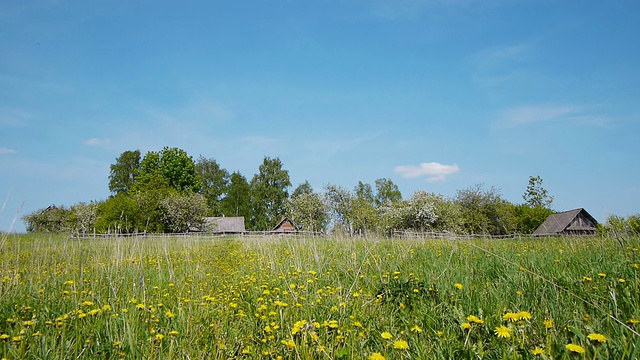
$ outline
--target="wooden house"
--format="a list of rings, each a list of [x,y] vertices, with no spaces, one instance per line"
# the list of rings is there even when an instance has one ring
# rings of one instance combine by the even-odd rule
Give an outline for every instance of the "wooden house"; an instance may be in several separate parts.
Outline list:
[[[597,229],[598,222],[583,208],[576,209],[551,215],[533,232],[533,236],[564,235],[572,236],[590,235],[594,235]]]
[[[296,232],[298,231],[298,227],[287,217],[286,216],[282,216],[282,218],[280,222],[272,229],[272,232],[278,232],[282,233],[289,232]]]

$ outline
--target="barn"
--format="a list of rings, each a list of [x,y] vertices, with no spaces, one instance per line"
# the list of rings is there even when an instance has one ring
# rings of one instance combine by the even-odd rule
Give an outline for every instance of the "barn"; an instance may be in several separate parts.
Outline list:
[[[573,236],[593,235],[596,233],[598,222],[583,208],[576,209],[559,213],[550,215],[533,233],[534,236],[564,235]]]
[[[298,227],[287,217],[286,216],[282,216],[281,220],[272,230],[272,232],[296,232],[298,231]]]

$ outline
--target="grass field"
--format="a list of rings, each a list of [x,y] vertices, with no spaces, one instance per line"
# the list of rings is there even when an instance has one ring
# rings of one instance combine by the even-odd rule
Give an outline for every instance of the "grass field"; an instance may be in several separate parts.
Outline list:
[[[577,358],[630,359],[640,357],[639,239],[583,238],[454,241],[432,240],[321,238],[208,239],[204,238],[132,238],[112,240],[72,240],[60,235],[11,235],[1,242],[0,289],[0,357],[11,359],[122,359],[221,359],[238,358],[261,359],[573,359]]]

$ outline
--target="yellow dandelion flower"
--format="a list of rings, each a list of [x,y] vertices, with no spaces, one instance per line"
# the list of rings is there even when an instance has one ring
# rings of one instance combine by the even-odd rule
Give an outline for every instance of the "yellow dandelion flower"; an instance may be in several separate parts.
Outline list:
[[[625,283],[627,281],[623,278],[620,278],[618,281],[621,283]]]
[[[396,349],[401,350],[405,350],[409,348],[407,341],[403,340],[396,340],[395,342],[394,340],[393,348]]]
[[[295,323],[291,331],[292,335],[296,335],[297,334],[304,328],[307,323],[306,320],[302,320]]]
[[[380,334],[383,339],[392,339],[393,337],[393,335],[389,332],[384,332]]]
[[[521,311],[517,314],[520,320],[529,320],[532,318],[532,314],[530,312],[526,311]]]
[[[484,322],[483,320],[474,315],[469,315],[467,318],[468,321],[472,323],[483,324]]]
[[[608,275],[605,273],[599,273],[598,276],[602,277],[600,278],[604,278]]]
[[[14,342],[18,342],[22,341],[22,336],[14,336],[10,339]]]
[[[88,306],[93,306],[94,304],[94,302],[90,301],[87,300],[87,301],[82,302],[82,305],[85,306],[90,307]]]
[[[460,326],[463,330],[468,330],[472,328],[472,325],[471,324],[467,322],[463,322]]]
[[[544,350],[541,348],[537,347],[533,349],[532,348],[531,352],[534,356],[538,356],[544,354]]]
[[[376,353],[371,354],[368,359],[369,360],[386,360],[386,358],[380,353],[376,352]]]
[[[415,332],[419,333],[423,332],[422,328],[417,325],[415,325],[410,329],[413,332]]]
[[[591,282],[593,279],[592,278],[588,276],[584,276],[583,279],[584,282]]]
[[[176,336],[180,334],[179,331],[175,330],[171,330],[173,331],[169,331],[168,334],[172,336]]]
[[[289,340],[282,340],[281,343],[286,346],[289,350],[291,350],[295,348],[295,342],[291,339],[287,339]]]
[[[576,344],[570,343],[565,346],[566,349],[571,352],[581,354],[585,353],[585,349],[581,346]]]
[[[500,338],[510,338],[512,330],[509,328],[503,325],[500,326],[495,328],[494,331],[495,335]]]
[[[589,340],[598,342],[599,343],[606,343],[608,340],[608,338],[604,335],[597,333],[592,333],[587,336],[587,337]]]
[[[4,333],[0,335],[0,340],[5,340],[11,337],[9,336],[11,335],[9,335],[5,333]]]
[[[455,285],[453,286],[459,290],[462,290],[464,287],[465,286],[459,283],[455,283],[457,284],[453,284]]]
[[[507,313],[503,315],[503,320],[508,321],[515,322],[519,320],[520,320],[520,318],[518,314],[513,312],[507,312]]]
[[[633,318],[631,318],[627,320],[627,323],[634,325],[635,324],[640,323],[640,320]]]

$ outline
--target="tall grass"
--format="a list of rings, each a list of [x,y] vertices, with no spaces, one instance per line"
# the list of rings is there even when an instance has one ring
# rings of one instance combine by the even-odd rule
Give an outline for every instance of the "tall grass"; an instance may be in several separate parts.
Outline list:
[[[634,358],[638,357],[640,309],[638,272],[640,239],[576,238],[465,241],[331,238],[325,239],[262,238],[258,239],[136,238],[109,240],[72,240],[62,236],[26,235],[8,237],[1,251],[0,278],[0,356],[9,359],[127,358],[226,359],[230,358],[301,359],[454,359],[464,358],[507,359]]]

